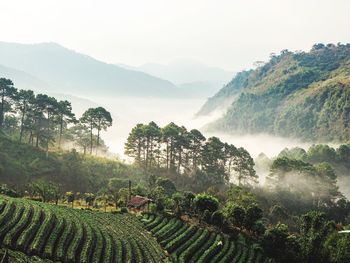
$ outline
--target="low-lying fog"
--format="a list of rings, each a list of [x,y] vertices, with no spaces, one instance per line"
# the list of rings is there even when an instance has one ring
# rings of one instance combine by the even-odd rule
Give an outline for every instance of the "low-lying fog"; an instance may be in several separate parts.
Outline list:
[[[147,123],[154,120],[159,126],[163,126],[173,121],[178,125],[183,125],[188,129],[196,128],[199,129],[204,125],[218,117],[219,113],[215,116],[195,118],[194,115],[200,108],[204,104],[205,100],[201,99],[176,99],[154,98],[96,98],[87,98],[101,105],[111,112],[113,119],[113,126],[106,131],[102,136],[109,148],[111,152],[116,153],[124,160],[124,144],[131,129],[138,123]],[[238,147],[242,146],[248,150],[254,158],[260,153],[263,152],[270,157],[276,156],[280,151],[286,147],[298,146],[307,148],[309,145],[296,140],[274,137],[269,135],[257,135],[233,136],[217,133],[204,133],[205,137],[215,136],[219,137],[222,141],[231,143]],[[81,110],[76,108],[75,110],[79,116],[82,113]]]
[[[206,100],[200,99],[175,99],[153,98],[96,98],[87,98],[90,100],[83,104],[80,102],[73,103],[73,109],[79,118],[87,107],[96,107],[98,103],[112,113],[113,121],[113,126],[106,131],[102,133],[102,137],[105,141],[111,152],[117,154],[121,159],[128,160],[124,153],[124,144],[132,128],[138,123],[147,123],[154,120],[161,127],[171,122],[173,122],[179,125],[183,125],[189,129],[195,128],[199,129],[222,114],[218,113],[214,116],[194,118],[195,114]],[[254,158],[263,152],[270,158],[276,157],[285,147],[289,148],[297,146],[305,149],[309,148],[311,144],[301,142],[301,141],[266,135],[254,135],[236,136],[219,133],[203,133],[206,137],[217,136],[224,142],[232,143],[237,147],[243,147],[247,149]],[[350,184],[348,178],[342,177],[338,178],[340,189],[346,196],[350,197],[348,187]],[[269,171],[265,169],[261,170],[256,167],[260,183],[263,184]]]

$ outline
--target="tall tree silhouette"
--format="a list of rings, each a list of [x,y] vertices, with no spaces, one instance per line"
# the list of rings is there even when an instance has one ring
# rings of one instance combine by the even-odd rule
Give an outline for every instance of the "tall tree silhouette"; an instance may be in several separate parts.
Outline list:
[[[90,154],[92,154],[93,146],[93,130],[96,129],[98,134],[97,137],[97,148],[99,147],[100,141],[100,132],[101,130],[105,130],[112,125],[112,118],[110,114],[105,108],[101,107],[96,107],[98,108],[90,108],[86,111],[85,111],[80,120],[80,122],[88,127],[90,131]]]
[[[31,107],[34,102],[35,98],[34,94],[32,90],[20,90],[17,95],[15,100],[16,108],[19,111],[20,115],[20,136],[19,141],[21,142],[22,140],[25,127],[25,122],[27,118],[28,114],[28,113],[31,109]]]
[[[80,122],[89,129],[90,135],[90,154],[92,154],[93,144],[93,130],[96,126],[96,124],[95,113],[94,108],[89,108],[89,109],[85,111],[80,119]]]
[[[105,130],[109,127],[112,126],[112,118],[110,112],[108,112],[105,108],[101,107],[99,107],[94,109],[94,115],[97,132],[97,149],[100,145],[100,132],[101,130]]]
[[[11,110],[11,108],[12,104],[17,92],[16,88],[13,86],[13,82],[9,79],[4,78],[0,78],[0,129],[4,128],[3,127],[5,117],[5,113]]]
[[[72,112],[72,108],[71,103],[66,100],[64,101],[59,101],[58,104],[58,113],[59,133],[59,144],[58,146],[60,150],[61,146],[61,143],[63,131],[64,128],[66,128],[67,124],[76,122],[75,114]]]

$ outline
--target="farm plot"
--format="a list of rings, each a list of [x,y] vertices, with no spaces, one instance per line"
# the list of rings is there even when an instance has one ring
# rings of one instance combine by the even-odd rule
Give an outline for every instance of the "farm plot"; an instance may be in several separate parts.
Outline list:
[[[58,262],[130,262],[134,263],[143,262],[161,262],[164,257],[163,250],[153,237],[145,230],[140,222],[135,216],[128,214],[114,214],[79,210],[22,199],[0,196],[0,243],[2,248],[20,252],[29,256],[33,256]]]
[[[185,263],[183,262],[204,263],[214,262],[225,263],[230,263],[234,262],[245,263],[255,263],[270,262],[270,260],[264,256],[261,250],[254,244],[249,246],[242,237],[237,240],[232,240],[225,236],[219,233],[210,233],[207,229],[197,228],[174,218],[170,219],[165,217],[157,216],[150,214],[144,214],[141,220],[147,230],[151,232],[164,249],[168,251],[171,255],[169,259],[173,262]]]

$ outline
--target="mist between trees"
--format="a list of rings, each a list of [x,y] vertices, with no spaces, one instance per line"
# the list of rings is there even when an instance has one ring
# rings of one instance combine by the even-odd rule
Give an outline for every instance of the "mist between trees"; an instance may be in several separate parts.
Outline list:
[[[17,90],[10,79],[0,78],[0,130],[20,142],[25,142],[38,148],[40,147],[46,150],[48,156],[50,146],[60,150],[63,145],[70,146],[75,146],[81,149],[85,154],[88,150],[90,154],[107,152],[107,148],[100,136],[101,130],[105,130],[112,125],[112,118],[110,113],[102,107],[90,108],[84,112],[81,118],[77,119],[75,115],[72,111],[72,107],[70,102],[66,100],[57,102],[56,98],[43,94],[37,94],[36,96],[32,90]]]
[[[171,177],[180,180],[177,175],[180,175],[191,178],[196,182],[198,189],[204,189],[208,185],[219,185],[234,181],[239,185],[253,185],[257,183],[257,176],[254,169],[254,161],[248,152],[243,148],[236,148],[234,145],[222,142],[219,138],[215,137],[205,138],[199,130],[193,129],[189,131],[183,126],[179,126],[174,123],[171,123],[161,128],[154,121],[147,124],[139,124],[134,127],[130,133],[125,146],[125,154],[134,159],[136,164],[140,167],[147,173],[151,173],[157,170],[162,170]]]

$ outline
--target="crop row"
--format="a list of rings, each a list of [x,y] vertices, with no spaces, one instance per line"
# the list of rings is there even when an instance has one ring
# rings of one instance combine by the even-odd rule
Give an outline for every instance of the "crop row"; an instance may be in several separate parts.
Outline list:
[[[52,205],[21,199],[17,199],[0,196],[0,245],[6,248],[22,252],[28,255],[34,255],[46,259],[63,262],[137,262],[161,262],[164,256],[164,252],[155,239],[144,230],[143,226],[136,217],[129,215],[105,213],[79,210]]]
[[[180,263],[187,262],[198,262],[202,263],[215,262],[225,263],[238,262],[254,262],[258,263],[263,262],[269,262],[270,260],[264,256],[256,244],[249,245],[245,243],[245,239],[241,236],[236,241],[220,233],[210,232],[206,229],[196,227],[185,223],[178,219],[159,216],[152,214],[144,214],[141,221],[146,229],[151,232],[164,249],[168,251],[171,255],[171,261]]]

